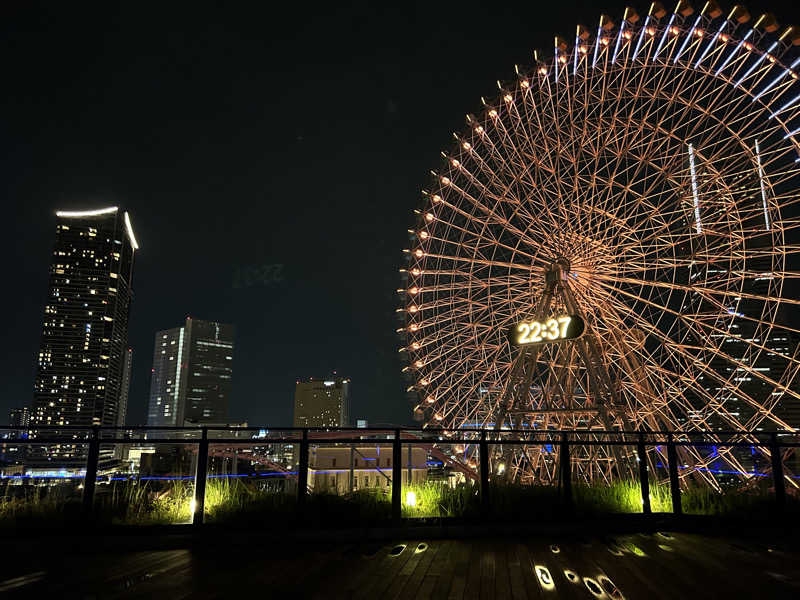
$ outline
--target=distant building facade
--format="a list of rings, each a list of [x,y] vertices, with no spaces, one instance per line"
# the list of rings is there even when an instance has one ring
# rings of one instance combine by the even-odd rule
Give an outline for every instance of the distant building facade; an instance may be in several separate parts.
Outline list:
[[[391,445],[380,446],[363,444],[349,447],[343,446],[310,446],[308,484],[312,491],[342,494],[361,489],[376,489],[390,491],[393,470]],[[424,483],[427,479],[427,453],[424,448],[407,445],[402,450],[402,485],[415,485]]]
[[[197,424],[216,423],[227,423],[229,419],[229,405],[232,389],[233,354],[234,348],[234,325],[189,318],[182,327],[157,332],[155,339],[150,396],[148,406],[147,425],[152,426],[182,426],[189,421]]]
[[[123,368],[123,375],[120,396],[120,405],[117,426],[123,426],[126,424],[131,377],[132,359],[132,349],[128,348],[124,355]]]
[[[349,379],[335,378],[336,379],[320,380],[310,379],[306,381],[298,381],[295,390],[293,427],[349,427],[350,410],[349,385]]]
[[[132,292],[131,285],[135,251],[138,247],[128,213],[112,207],[105,209],[79,212],[61,211],[57,213],[56,237],[51,259],[48,297],[45,307],[30,424],[35,433],[36,425],[111,426],[119,424],[125,377],[125,360],[128,338],[128,322]],[[83,462],[86,447],[63,445],[47,451],[47,459]]]
[[[26,428],[30,427],[31,415],[29,407],[22,407],[20,408],[13,408],[10,410],[9,423],[10,427],[22,428]]]

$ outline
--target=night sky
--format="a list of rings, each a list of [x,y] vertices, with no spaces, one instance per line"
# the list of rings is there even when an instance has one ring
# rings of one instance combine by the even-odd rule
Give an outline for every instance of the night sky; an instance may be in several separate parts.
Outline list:
[[[530,65],[534,47],[551,54],[554,34],[571,39],[577,22],[595,25],[602,7],[596,3],[481,2],[288,2],[277,12],[274,3],[35,2],[7,0],[0,5],[2,104],[0,120],[0,180],[4,197],[2,369],[0,373],[0,423],[7,421],[8,408],[30,404],[57,209],[83,209],[117,205],[129,211],[139,243],[134,271],[129,344],[135,350],[128,423],[144,423],[155,331],[180,325],[186,316],[234,323],[237,328],[231,419],[276,426],[290,424],[295,379],[337,372],[352,379],[352,416],[375,422],[412,423],[394,333],[402,252],[427,176],[463,125],[465,113],[479,110],[481,95],[496,95],[496,80],[512,78],[514,64]],[[773,9],[781,23],[800,22],[798,7],[771,2],[752,7]],[[625,4],[608,0],[601,11],[620,18]],[[284,265],[267,273],[267,281],[253,275],[265,265]],[[641,15],[650,5],[636,3]]]

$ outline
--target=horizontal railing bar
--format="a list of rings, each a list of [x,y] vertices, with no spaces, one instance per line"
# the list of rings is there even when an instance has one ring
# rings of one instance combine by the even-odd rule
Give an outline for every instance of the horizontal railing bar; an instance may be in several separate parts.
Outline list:
[[[683,431],[675,430],[659,430],[655,431],[643,430],[598,430],[580,429],[558,430],[517,429],[445,428],[409,428],[400,427],[401,433],[435,434],[440,433],[474,433],[479,434],[484,431],[488,433],[504,435],[517,433],[531,435],[681,435],[693,436],[712,435],[718,436],[739,435],[766,436],[800,434],[800,430],[795,431],[783,430],[760,431],[756,430]],[[228,431],[308,431],[310,435],[316,432],[324,433],[347,432],[380,432],[393,433],[396,428],[382,427],[368,428],[346,427],[331,428],[265,427],[202,426],[182,427],[130,425],[131,426],[112,426],[30,425],[26,427],[5,425],[0,425],[0,430],[25,431],[91,431],[95,429],[100,432],[107,431],[173,431],[177,432]]]
[[[145,446],[150,445],[198,445],[201,439],[178,440],[168,439],[100,439],[100,446],[117,445]],[[0,440],[0,444],[13,445],[89,445],[91,439],[35,438],[29,439]],[[261,440],[247,440],[223,438],[217,439],[208,439],[209,445],[223,445],[254,446],[278,444],[301,444],[302,438],[293,438]],[[676,446],[759,447],[769,447],[774,445],[769,441],[740,442],[730,442],[711,440],[686,441],[672,440]],[[359,444],[392,444],[393,438],[380,439],[348,438],[317,439],[308,439],[310,445]],[[512,439],[486,439],[486,444],[499,445],[548,445],[561,442],[553,439],[532,439],[528,440]],[[469,445],[476,445],[480,440],[466,439],[435,440],[400,438],[401,445],[420,445],[465,443]],[[618,446],[637,446],[639,440],[579,440],[571,439],[568,444],[576,446],[584,445],[591,446],[613,445]],[[646,446],[667,445],[668,440],[643,440]],[[777,447],[800,447],[800,442],[786,442],[778,440]]]

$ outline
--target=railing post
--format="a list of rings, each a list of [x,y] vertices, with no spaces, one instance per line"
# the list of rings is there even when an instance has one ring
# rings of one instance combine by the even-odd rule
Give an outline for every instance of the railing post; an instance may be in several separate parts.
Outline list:
[[[192,520],[192,525],[202,525],[204,521],[204,503],[205,501],[209,451],[208,432],[207,428],[203,427],[199,444],[195,479],[193,509]]]
[[[637,448],[637,456],[639,464],[639,473],[641,493],[642,503],[642,512],[650,515],[651,510],[648,470],[647,457],[643,434],[640,433]]]
[[[394,433],[393,447],[392,466],[392,519],[396,522],[400,522],[402,515],[402,506],[401,502],[402,484],[402,461],[401,434],[400,429],[396,429]]]
[[[297,477],[298,484],[297,497],[299,516],[302,517],[306,502],[308,491],[308,476],[309,454],[308,429],[304,428],[302,431],[302,437],[299,452],[299,461]]]
[[[770,446],[771,452],[771,458],[773,477],[775,492],[775,501],[778,514],[782,514],[785,507],[786,496],[784,474],[781,453],[776,433],[772,433]]]
[[[488,444],[486,438],[486,430],[482,429],[479,442],[479,458],[480,480],[481,508],[484,517],[488,517],[490,510],[489,471],[489,461]]]
[[[98,426],[92,426],[91,435],[89,444],[86,469],[83,486],[82,509],[84,519],[88,520],[93,512],[94,498],[96,485],[100,445],[100,438]]]
[[[669,472],[670,488],[673,514],[679,515],[682,514],[682,509],[681,494],[678,473],[678,465],[676,448],[672,433],[668,434],[667,448],[668,468]]]
[[[572,512],[573,508],[573,501],[571,475],[571,465],[568,435],[566,432],[562,432],[562,436],[560,444],[559,458],[560,462],[560,472],[564,505],[565,505],[567,512]]]

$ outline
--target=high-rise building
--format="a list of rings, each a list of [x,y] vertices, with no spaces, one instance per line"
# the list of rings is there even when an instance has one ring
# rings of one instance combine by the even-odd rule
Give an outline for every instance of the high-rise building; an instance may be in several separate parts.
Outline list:
[[[131,377],[132,359],[132,349],[128,348],[124,355],[122,384],[120,394],[120,405],[118,415],[117,426],[124,426],[126,423]]]
[[[9,425],[16,428],[28,428],[30,424],[30,409],[26,406],[21,408],[13,408],[10,410]]]
[[[295,391],[293,427],[347,427],[349,423],[350,412],[349,401],[349,379],[335,378],[336,379],[320,380],[311,379],[297,382]]]
[[[148,408],[147,424],[151,426],[183,426],[186,421],[198,423],[226,423],[232,387],[232,375],[234,340],[234,325],[188,318],[183,326],[158,332],[155,338],[150,397]]]
[[[119,421],[125,367],[134,252],[138,247],[128,213],[111,207],[98,210],[57,212],[56,237],[51,259],[48,297],[45,307],[30,427],[40,425],[116,425]],[[48,460],[84,461],[85,447],[60,446],[45,453]]]

